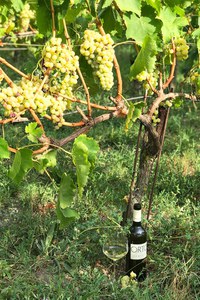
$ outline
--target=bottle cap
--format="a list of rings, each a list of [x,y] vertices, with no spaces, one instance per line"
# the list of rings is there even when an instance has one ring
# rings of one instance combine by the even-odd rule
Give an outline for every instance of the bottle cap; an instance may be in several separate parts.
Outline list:
[[[134,206],[133,217],[133,221],[136,222],[141,222],[141,204],[139,203],[135,203]]]
[[[134,210],[141,210],[141,204],[139,203],[135,203],[134,206]]]

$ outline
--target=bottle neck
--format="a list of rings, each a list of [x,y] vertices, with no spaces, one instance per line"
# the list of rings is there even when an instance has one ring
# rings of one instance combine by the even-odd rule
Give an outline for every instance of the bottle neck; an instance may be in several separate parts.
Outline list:
[[[141,224],[141,209],[139,210],[135,210],[134,208],[133,215],[133,223],[135,224],[139,224],[137,225]]]

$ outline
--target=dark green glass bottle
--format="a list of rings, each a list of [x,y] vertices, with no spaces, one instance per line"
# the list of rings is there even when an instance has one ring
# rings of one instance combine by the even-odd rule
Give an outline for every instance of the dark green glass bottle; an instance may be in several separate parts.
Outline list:
[[[133,222],[131,227],[130,228],[130,233],[128,236],[128,252],[126,258],[126,274],[129,275],[133,271],[136,275],[136,280],[141,281],[145,279],[147,274],[146,269],[147,246],[147,235],[145,229],[142,227],[141,222],[141,204],[139,203],[135,203],[134,205],[133,218]]]

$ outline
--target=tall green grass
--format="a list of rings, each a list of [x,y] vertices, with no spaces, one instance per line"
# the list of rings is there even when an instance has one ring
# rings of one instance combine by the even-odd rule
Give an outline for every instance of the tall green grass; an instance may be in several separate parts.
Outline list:
[[[56,200],[56,190],[53,183],[47,177],[39,175],[31,171],[19,187],[13,185],[7,177],[9,166],[9,161],[1,162],[0,185],[0,299],[20,300],[25,299],[68,300],[128,299],[145,300],[158,299],[191,300],[200,298],[200,265],[199,258],[200,254],[199,235],[200,230],[199,197],[200,167],[198,137],[198,111],[189,111],[187,105],[183,110],[171,111],[153,202],[150,220],[146,221],[148,198],[143,200],[143,222],[147,228],[149,240],[148,249],[148,278],[140,285],[135,284],[122,289],[119,277],[124,275],[124,259],[119,262],[117,268],[117,279],[113,281],[112,262],[103,255],[101,238],[106,232],[106,226],[113,226],[121,221],[122,213],[126,205],[124,197],[129,193],[136,140],[138,128],[138,124],[129,132],[125,135],[123,122],[119,120],[100,124],[89,133],[99,141],[101,149],[97,163],[91,175],[82,200],[76,204],[81,214],[80,219],[65,230],[60,231],[56,222],[55,212],[52,208],[47,209],[47,204],[52,203]],[[59,166],[64,161],[61,153],[56,174],[49,170],[51,177],[59,181]],[[64,163],[66,169],[71,168],[71,163]]]

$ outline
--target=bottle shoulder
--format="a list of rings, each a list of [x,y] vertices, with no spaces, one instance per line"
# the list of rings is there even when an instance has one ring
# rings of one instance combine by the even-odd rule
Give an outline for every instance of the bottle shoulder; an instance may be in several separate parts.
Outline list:
[[[135,224],[130,227],[130,230],[131,234],[133,232],[141,232],[142,234],[142,232],[146,233],[146,231],[142,225],[140,224]]]
[[[147,234],[144,228],[140,225],[138,226],[131,226],[130,231],[129,238],[131,239],[135,238],[139,238],[145,240],[147,239]]]

